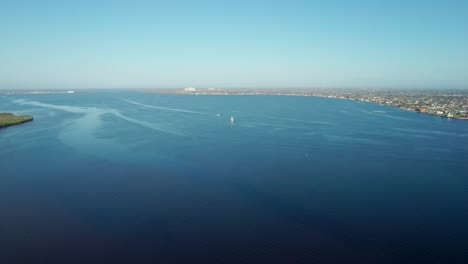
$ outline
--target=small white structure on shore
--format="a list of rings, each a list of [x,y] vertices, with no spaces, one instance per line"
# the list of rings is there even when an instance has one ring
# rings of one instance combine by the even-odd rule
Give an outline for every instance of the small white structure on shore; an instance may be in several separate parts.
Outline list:
[[[187,92],[196,92],[196,89],[192,87],[187,87],[189,88],[185,88],[184,91]]]
[[[68,94],[73,94],[75,92],[73,91],[67,91]]]

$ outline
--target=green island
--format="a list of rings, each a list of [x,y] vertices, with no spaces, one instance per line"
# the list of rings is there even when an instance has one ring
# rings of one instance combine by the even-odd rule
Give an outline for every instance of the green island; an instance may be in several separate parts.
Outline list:
[[[14,125],[20,124],[34,120],[33,119],[33,118],[34,117],[25,115],[17,116],[13,115],[15,114],[9,113],[0,113],[0,128],[2,128]]]

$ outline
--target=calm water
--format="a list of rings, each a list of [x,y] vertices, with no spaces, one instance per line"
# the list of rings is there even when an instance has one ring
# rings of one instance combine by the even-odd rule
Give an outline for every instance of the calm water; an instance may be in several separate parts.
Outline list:
[[[451,120],[365,103],[321,98],[265,96],[187,96],[120,92],[43,95],[0,95],[0,110],[35,116],[35,122],[0,130],[0,263],[50,263],[56,261],[63,263],[311,263],[466,263],[468,252],[468,121]],[[235,116],[234,124],[230,123],[229,116]]]

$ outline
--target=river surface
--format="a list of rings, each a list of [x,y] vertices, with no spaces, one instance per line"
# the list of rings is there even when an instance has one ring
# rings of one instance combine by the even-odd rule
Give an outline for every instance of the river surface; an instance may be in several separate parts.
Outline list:
[[[357,263],[467,263],[468,249],[468,121],[447,119],[369,103],[323,98],[282,96],[218,96],[162,95],[138,92],[111,91],[68,94],[0,95],[0,112],[33,115],[35,121],[0,130],[0,263]]]

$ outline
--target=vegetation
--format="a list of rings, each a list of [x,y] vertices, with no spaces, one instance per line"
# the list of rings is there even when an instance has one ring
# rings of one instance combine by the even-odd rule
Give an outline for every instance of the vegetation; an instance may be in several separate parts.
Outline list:
[[[33,117],[31,116],[21,115],[23,116],[16,116],[11,113],[0,113],[0,128],[4,128],[5,127],[19,124],[31,121],[33,120]]]

